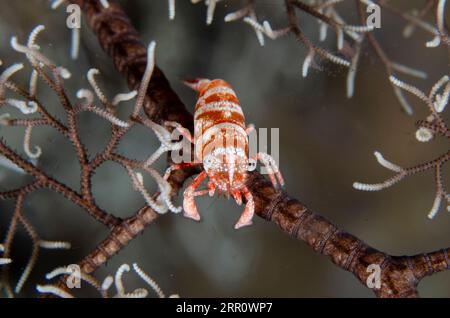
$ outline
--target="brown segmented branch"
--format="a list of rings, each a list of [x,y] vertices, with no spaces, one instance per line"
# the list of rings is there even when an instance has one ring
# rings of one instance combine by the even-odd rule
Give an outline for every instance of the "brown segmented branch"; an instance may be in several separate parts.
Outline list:
[[[147,55],[146,46],[142,43],[136,30],[132,27],[128,18],[124,13],[119,4],[112,0],[108,9],[103,8],[99,1],[93,1],[73,0],[71,2],[79,5],[82,9],[89,25],[98,38],[100,45],[111,57],[117,70],[124,76],[128,83],[129,89],[137,89],[143,76],[147,61],[146,57]],[[163,120],[175,121],[190,129],[192,128],[193,122],[192,117],[186,109],[176,93],[172,90],[168,81],[160,69],[155,67],[147,92],[147,98],[145,102],[145,111],[150,118],[159,123]]]
[[[391,256],[368,245],[356,237],[338,228],[322,216],[314,213],[296,199],[291,197],[284,191],[279,191],[273,188],[270,182],[258,173],[252,173],[247,183],[254,196],[257,215],[278,225],[281,230],[295,238],[303,241],[315,251],[327,257],[335,264],[341,268],[352,273],[365,285],[370,273],[366,270],[370,264],[378,264],[381,268],[381,288],[373,290],[378,297],[418,297],[417,286],[421,279],[434,273],[446,270],[450,267],[449,258],[449,248],[431,253],[411,256]],[[112,58],[116,67],[126,78],[130,87],[134,89],[138,86],[146,64],[146,54],[145,47],[140,41],[137,33],[130,23],[126,15],[115,1],[109,0],[110,6],[105,10],[97,0],[71,0],[82,7],[89,25],[97,36],[102,47]],[[157,214],[148,207],[143,207],[133,216],[115,226],[107,238],[90,254],[79,263],[86,273],[91,273],[122,249],[139,233],[156,219]],[[192,117],[171,87],[161,70],[157,69],[151,80],[145,103],[146,114],[152,119],[159,122],[167,120],[176,121],[192,130]],[[171,175],[170,180],[175,193],[180,189],[184,181],[196,171],[192,170],[179,170]]]
[[[36,181],[17,190],[4,192],[0,192],[0,199],[10,198],[29,193],[39,188],[43,188],[44,187],[49,188],[65,196],[66,198],[84,209],[95,219],[109,227],[113,227],[114,225],[119,223],[119,219],[105,212],[95,205],[87,201],[79,194],[62,183],[50,177],[45,173],[18,155],[3,142],[3,140],[0,140],[0,153],[3,155],[19,167],[37,179]]]

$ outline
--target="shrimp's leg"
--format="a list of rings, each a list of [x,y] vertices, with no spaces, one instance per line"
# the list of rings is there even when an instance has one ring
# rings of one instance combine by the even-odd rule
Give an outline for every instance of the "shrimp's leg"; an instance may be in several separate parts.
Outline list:
[[[267,169],[268,175],[274,187],[277,187],[278,185],[283,186],[284,184],[284,180],[280,171],[275,161],[269,154],[261,152],[257,154],[255,158],[251,158],[250,160],[258,160],[265,165],[266,169]]]
[[[216,189],[216,185],[210,180],[207,185],[208,191],[209,196],[212,197],[214,194]]]
[[[253,124],[249,124],[246,129],[246,131],[247,135],[254,131],[255,130],[255,126]]]
[[[201,78],[197,78],[195,79],[185,79],[183,82],[185,85],[189,87],[198,92],[199,92],[210,83],[210,80],[208,79]]]
[[[207,176],[206,172],[204,170],[196,177],[192,183],[188,186],[184,192],[184,200],[183,202],[184,216],[192,219],[198,221],[200,220],[200,216],[197,209],[194,198],[198,196],[206,194],[210,190],[195,191],[200,185]]]
[[[246,186],[242,190],[242,194],[243,194],[246,200],[246,205],[238,221],[235,225],[235,229],[238,229],[242,227],[251,225],[252,223],[252,219],[254,215],[255,205],[253,198],[253,196],[250,192]]]
[[[164,124],[167,126],[175,128],[179,133],[191,143],[194,143],[194,141],[191,134],[189,130],[177,122],[171,121],[166,121]]]
[[[232,194],[232,195],[236,202],[239,206],[242,204],[242,196],[240,191],[238,189],[237,191],[233,191]]]
[[[171,173],[175,170],[177,170],[192,167],[197,166],[201,164],[200,162],[185,162],[187,163],[183,163],[173,164],[167,168],[164,175],[164,179],[167,180]]]

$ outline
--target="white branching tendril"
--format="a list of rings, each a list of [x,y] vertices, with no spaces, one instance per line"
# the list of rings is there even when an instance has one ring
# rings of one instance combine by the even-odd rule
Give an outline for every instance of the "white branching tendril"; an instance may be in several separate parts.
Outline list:
[[[327,37],[328,25],[325,23],[321,21],[319,21],[319,39],[322,43],[323,42],[325,41]]]
[[[12,76],[23,68],[23,64],[13,64],[2,72],[0,76],[0,104],[7,104],[16,108],[24,114],[30,114],[34,113],[38,110],[38,106],[36,102],[32,101],[27,102],[20,100],[12,98],[5,98],[5,91],[6,85],[10,77]]]
[[[128,264],[124,264],[120,266],[115,275],[114,282],[116,288],[117,294],[113,297],[118,298],[144,298],[148,296],[148,290],[142,288],[138,288],[131,292],[126,292],[122,279],[125,272],[129,272],[130,268]],[[138,264],[133,264],[133,268],[136,273],[160,296],[164,297],[161,288],[146,274],[136,265]],[[108,290],[112,283],[112,279],[107,277],[102,285]]]
[[[439,46],[441,42],[441,37],[438,35],[436,35],[433,39],[427,42],[426,43],[426,47],[430,48],[434,48]]]
[[[107,292],[96,278],[81,271],[78,271],[76,267],[70,266],[65,267],[59,267],[55,269],[49,273],[45,276],[48,281],[62,275],[68,275],[72,276],[68,279],[80,279],[80,286],[82,281],[93,287],[100,293],[102,297],[107,298]],[[64,298],[73,298],[74,296],[53,285],[45,285],[43,286],[47,288],[43,288],[42,289],[43,285],[39,285],[37,287],[38,292],[48,294],[52,294],[59,297]]]
[[[450,194],[448,194],[444,188],[444,186],[442,183],[442,163],[440,163],[436,165],[435,178],[436,176],[436,194],[435,199],[433,203],[433,205],[429,213],[428,214],[428,219],[432,219],[436,216],[439,211],[441,206],[442,200],[446,200],[447,202],[447,209],[450,213]]]
[[[87,78],[89,83],[90,84],[99,100],[105,105],[109,104],[108,103],[108,101],[105,95],[99,86],[95,79],[95,75],[97,75],[100,73],[98,69],[92,68],[94,69],[90,69],[87,74]]]
[[[56,277],[64,275],[73,275],[75,280],[76,279],[80,278],[80,285],[82,280],[85,282],[89,285],[95,288],[103,297],[107,297],[106,290],[102,288],[102,286],[98,280],[92,276],[85,273],[76,269],[79,269],[72,266],[68,266],[66,267],[59,267],[55,269],[49,273],[45,276],[47,280],[50,280]]]
[[[404,110],[408,115],[412,115],[413,113],[413,109],[412,107],[404,95],[402,90],[398,87],[394,85],[392,85],[394,90],[395,96],[396,94],[397,99]]]
[[[447,76],[442,79],[445,84],[446,82],[446,85],[442,94],[438,94],[437,92],[444,84],[438,88],[431,98],[435,98],[433,102],[433,105],[437,113],[440,113],[444,111],[449,101],[450,89],[450,84],[449,79]]]
[[[11,37],[11,45],[13,49],[25,55],[33,68],[30,79],[29,87],[30,89],[29,94],[33,99],[36,95],[37,79],[37,75],[41,75],[46,81],[53,81],[45,76],[42,68],[47,67],[53,75],[55,81],[50,85],[55,85],[55,87],[63,87],[62,79],[66,79],[71,76],[70,72],[65,68],[56,66],[52,61],[45,56],[39,51],[39,47],[36,43],[36,38],[46,27],[39,25],[33,29],[28,37],[27,46],[19,44],[16,37]],[[12,98],[4,99],[5,86],[18,93],[18,88],[12,82],[5,82],[10,75],[7,71],[2,78],[0,78],[0,103],[6,103],[18,109],[24,114],[32,114],[39,110],[39,105],[33,100],[24,101]],[[40,151],[36,150],[34,154],[31,150],[28,154],[30,158],[40,155]],[[22,68],[21,64],[15,64],[12,70],[14,72]],[[25,151],[28,152],[27,143],[25,141]],[[7,70],[11,73],[11,69]]]
[[[53,0],[51,4],[51,8],[53,9],[57,9],[61,4],[65,2],[65,0]]]
[[[448,82],[449,82],[449,78],[446,74],[446,76],[444,76],[437,82],[436,83],[432,88],[430,92],[430,98],[435,98],[436,95],[441,88]]]
[[[169,183],[155,170],[149,167],[144,167],[145,171],[151,175],[154,178],[158,185],[160,192],[159,196],[154,200],[147,190],[144,185],[143,178],[142,174],[134,171],[129,167],[127,167],[127,171],[129,175],[132,182],[133,188],[141,193],[147,204],[158,213],[163,214],[169,210],[175,213],[181,212],[182,208],[180,207],[175,207],[171,200],[171,187]]]
[[[32,47],[24,46],[18,43],[17,39],[15,36],[11,38],[11,44],[12,48],[18,52],[25,54],[27,58],[33,66],[42,64],[50,69],[55,76],[57,81],[59,77],[66,79],[70,78],[71,74],[68,70],[62,67],[58,67],[48,58],[42,54],[39,50],[39,46],[34,44]],[[43,30],[42,26],[38,26],[31,32],[35,34],[32,41],[34,43],[36,36]],[[39,32],[34,32],[37,28]]]
[[[389,79],[390,79],[391,83],[400,88],[416,96],[422,100],[426,102],[428,102],[428,98],[424,92],[423,92],[419,89],[413,86],[401,81],[394,76],[392,74]]]
[[[418,70],[402,64],[394,62],[393,61],[391,65],[393,69],[399,72],[401,72],[407,75],[408,75],[422,79],[426,79],[427,77],[427,73],[421,70]]]
[[[374,154],[379,164],[388,169],[395,172],[402,172],[403,170],[403,168],[385,159],[380,152],[376,151],[375,150]]]
[[[80,89],[77,93],[77,97],[86,101],[80,106],[81,110],[89,111],[94,113],[102,117],[110,122],[115,125],[124,128],[130,126],[129,123],[116,117],[114,113],[115,113],[115,108],[119,103],[133,99],[136,95],[136,91],[132,91],[128,93],[122,93],[118,94],[114,97],[111,103],[106,96],[100,88],[95,78],[99,73],[98,69],[90,69],[87,74],[88,81],[93,89],[97,97],[103,105],[105,109],[100,108],[94,105],[94,95],[92,91],[87,89]]]
[[[410,14],[403,12],[403,16],[409,23],[405,27],[403,31],[403,36],[407,38],[411,36],[416,28],[416,27],[420,28],[430,34],[434,35],[434,38],[430,41],[426,43],[426,47],[434,47],[440,45],[439,30],[433,25],[421,19],[418,15],[417,10],[413,10]]]
[[[77,59],[79,54],[80,40],[80,28],[74,27],[73,29],[72,27],[71,38],[71,45],[70,54],[72,59],[75,60]]]
[[[446,31],[445,30],[445,12],[446,0],[439,0],[437,7],[437,25],[439,30],[443,35]]]
[[[24,114],[31,114],[35,113],[38,109],[38,105],[36,102],[32,101],[27,102],[16,99],[10,98],[5,99],[5,103],[16,108],[22,112]]]
[[[149,276],[135,263],[133,263],[133,268],[136,273],[145,281],[158,296],[160,298],[165,298],[165,296],[162,290],[158,284],[156,283],[154,279],[153,279]]]
[[[441,205],[442,199],[442,195],[438,193],[437,193],[433,202],[432,208],[431,209],[428,215],[429,220],[430,219],[433,219],[437,214],[439,211]]]
[[[116,288],[117,294],[113,297],[118,298],[143,298],[147,296],[148,294],[147,290],[143,289],[135,289],[133,292],[129,293],[126,292],[123,284],[122,277],[125,272],[129,272],[130,268],[128,264],[122,264],[117,271],[115,275],[114,282]]]
[[[414,135],[419,142],[430,142],[434,137],[438,133],[448,137],[448,128],[439,113],[443,111],[448,103],[450,87],[449,76],[444,76],[434,84],[428,95],[416,87],[401,81],[392,75],[390,79],[392,83],[397,89],[406,91],[416,96],[421,100],[425,102],[431,114],[423,121],[422,121],[419,128]],[[449,152],[434,160],[420,164],[414,167],[405,169],[385,159],[378,151],[374,153],[380,165],[397,173],[393,177],[381,183],[371,184],[356,182],[352,185],[355,189],[365,191],[377,191],[385,189],[392,186],[407,177],[428,170],[435,169],[436,193],[432,207],[428,214],[428,218],[433,219],[439,211],[443,200],[447,201],[447,210],[450,210],[450,196],[445,189],[443,182],[442,166],[447,162],[450,156]],[[440,89],[444,91],[439,95]]]
[[[323,51],[323,54],[325,58],[334,63],[345,67],[350,67],[350,62],[345,59],[339,57],[327,51]]]
[[[336,34],[338,51],[345,53],[346,47],[346,37],[354,41],[352,46],[357,49],[351,56],[351,61],[320,47],[316,47],[306,36],[297,34],[293,26],[288,27],[273,31],[269,22],[265,21],[261,24],[257,19],[254,2],[248,1],[246,5],[235,11],[228,14],[224,17],[225,22],[241,20],[251,26],[255,32],[259,43],[263,46],[265,42],[265,36],[274,39],[293,31],[301,42],[305,43],[309,50],[302,67],[302,76],[306,77],[313,58],[313,52],[322,58],[336,64],[349,68],[347,76],[347,95],[350,99],[354,94],[356,74],[359,60],[361,55],[361,45],[366,32],[372,32],[377,26],[368,24],[352,25],[346,22],[335,7],[336,4],[343,2],[343,0],[312,0],[294,2],[294,6],[316,18],[319,24],[320,41],[325,41],[329,27],[335,30]],[[445,27],[444,17],[446,0],[437,0],[437,27],[422,20],[418,12],[406,13],[394,8],[389,8],[386,4],[386,10],[395,10],[408,24],[407,28],[411,32],[416,27],[434,35],[438,45],[442,39],[449,42]],[[389,60],[389,73],[396,71],[419,78],[426,78],[426,73]],[[395,94],[407,114],[412,114],[412,108],[400,89],[394,85]],[[218,1],[204,0],[210,11],[207,20],[209,24],[212,20],[212,13]],[[378,6],[373,0],[358,0],[362,4],[369,7]],[[175,6],[174,1],[169,0],[169,7],[170,17],[174,15]],[[202,0],[191,0],[192,3],[198,3]]]
[[[262,47],[265,43],[264,35],[271,39],[274,40],[288,33],[290,29],[289,28],[285,28],[277,30],[273,30],[269,22],[265,20],[262,25],[258,22],[254,7],[251,3],[234,12],[227,14],[224,19],[225,22],[230,22],[240,20],[242,20],[253,28],[256,34],[258,41]]]
[[[338,27],[337,29],[336,27],[337,41],[337,48],[340,52],[343,49],[344,45],[344,34],[342,28]]]
[[[39,245],[41,248],[48,249],[69,249],[71,248],[71,244],[70,242],[62,241],[55,241],[41,240],[39,241]]]
[[[229,22],[236,21],[242,19],[248,15],[252,6],[246,6],[234,12],[227,14],[224,19],[225,22]]]
[[[38,25],[33,29],[29,35],[27,43],[27,47],[30,48],[40,49],[39,45],[36,44],[36,39],[39,34],[40,33],[45,30],[45,26],[43,25]]]
[[[259,42],[262,47],[265,43],[264,36],[267,36],[272,39],[275,39],[288,33],[291,29],[290,27],[284,28],[279,30],[273,31],[268,21],[266,21],[261,25],[258,21],[252,4],[248,4],[243,8],[229,14],[225,17],[225,21],[228,22],[241,19],[252,27],[256,33]],[[333,26],[336,30],[338,41],[337,40],[339,50],[343,49],[344,45],[344,34],[346,34],[354,40],[357,41],[360,37],[360,33],[369,32],[373,30],[373,26],[357,26],[345,24],[343,20],[333,9],[330,4],[325,13],[319,8],[315,8],[321,13],[331,18],[335,22]],[[311,54],[311,50],[314,51],[319,50],[320,56],[332,62],[333,63],[347,67],[351,66],[349,61],[322,49],[316,48],[311,44],[309,54],[306,58],[302,70],[302,74],[305,78],[312,59]],[[327,24],[323,21],[319,20],[320,30],[320,39],[323,41],[326,37]],[[351,71],[350,74],[349,79],[351,79],[355,71]],[[367,5],[368,1],[361,1]],[[338,3],[333,1],[332,4]]]
[[[39,293],[47,294],[51,294],[58,297],[63,298],[74,298],[74,296],[66,291],[56,286],[52,285],[38,285],[37,284],[36,289]]]
[[[314,50],[310,50],[304,61],[302,68],[302,75],[305,79],[307,77],[309,70],[310,67],[313,62],[315,54],[315,52]]]
[[[270,39],[274,39],[273,40],[285,35],[288,34],[289,30],[290,30],[289,28],[285,28],[276,30],[273,30],[269,22],[264,20],[263,25],[264,32]]]
[[[428,96],[424,92],[417,88],[411,85],[401,81],[394,76],[390,76],[391,83],[400,89],[404,90],[416,96],[423,101],[429,106],[432,113],[439,113],[443,112],[448,103],[450,94],[450,88],[449,77],[446,75],[441,78],[432,88]],[[442,94],[438,94],[439,90],[440,90],[446,85]]]
[[[11,263],[13,261],[9,258],[0,258],[0,265],[3,265]],[[3,252],[4,251],[4,247],[3,244],[0,244],[0,252]]]
[[[117,291],[117,295],[119,296],[123,296],[126,294],[122,279],[124,272],[129,272],[130,270],[130,268],[128,264],[122,264],[119,268],[115,274],[114,283],[115,283],[115,287]]]
[[[182,149],[182,142],[172,142],[170,133],[166,128],[155,123],[147,118],[142,118],[142,123],[153,131],[160,141],[161,145],[144,163],[142,168],[154,178],[158,185],[160,192],[159,196],[154,200],[145,188],[143,180],[142,174],[135,172],[131,167],[127,167],[127,171],[129,175],[135,190],[139,191],[149,206],[159,213],[165,213],[169,210],[175,213],[181,212],[182,207],[175,207],[172,202],[171,195],[172,189],[169,183],[154,170],[150,167],[164,152]],[[136,101],[133,112],[134,117],[137,118],[142,108],[148,87],[155,65],[155,51],[156,43],[152,41],[148,47],[147,66],[138,91]]]
[[[257,35],[257,37],[261,46],[264,46],[265,42],[264,39],[264,35],[268,37],[273,40],[274,40],[282,36],[287,34],[289,32],[289,28],[286,28],[277,30],[273,30],[271,27],[270,23],[268,21],[264,21],[262,25],[256,20],[256,15],[252,14],[248,16],[243,18],[243,21],[250,25],[255,31]]]
[[[142,174],[134,171],[131,168],[127,167],[127,171],[129,175],[132,182],[133,188],[137,191],[139,191],[145,200],[147,204],[148,205],[157,212],[161,214],[166,213],[168,209],[164,205],[159,203],[154,200],[148,192],[144,185],[143,177]]]
[[[108,0],[100,0],[101,5],[106,9],[109,8],[110,4],[109,4]]]
[[[373,28],[369,27],[353,26],[348,25],[342,17],[334,8],[334,7],[331,6],[326,9],[325,15],[329,16],[330,18],[334,19],[338,26],[338,28],[342,28],[344,33],[348,36],[355,41],[360,41],[361,37],[361,33],[372,31]],[[325,30],[320,32],[325,32],[325,34],[321,35],[323,37],[322,41],[325,41],[326,37],[326,32],[327,28]],[[321,23],[324,24],[328,26],[325,22]],[[357,31],[354,30],[359,30]]]
[[[416,27],[414,23],[410,22],[404,28],[402,33],[405,38],[410,38],[413,34],[416,29]],[[418,11],[415,9],[413,9],[411,13],[413,16],[417,16],[418,15]]]
[[[214,16],[214,14],[217,2],[221,1],[219,0],[207,0],[207,2],[205,2],[208,7],[207,10],[207,15],[206,24],[210,25],[212,23]]]
[[[117,106],[119,103],[128,101],[133,99],[137,96],[137,92],[138,91],[134,90],[128,93],[122,93],[118,94],[113,98],[112,103],[113,106]]]
[[[29,83],[28,101],[6,98],[6,88],[20,94],[19,86],[9,80],[14,74],[23,68],[23,64],[15,64],[3,71],[0,76],[0,103],[11,105],[26,114],[41,110],[45,116],[45,109],[40,110],[36,98],[38,76],[43,77],[53,90],[57,91],[63,87],[62,78],[67,78],[71,75],[67,69],[57,66],[39,51],[39,47],[36,43],[37,36],[44,30],[44,26],[37,26],[31,33],[28,38],[27,46],[21,45],[14,36],[11,40],[11,45],[15,51],[25,54],[33,69]],[[74,107],[75,113],[81,111],[90,111],[121,127],[130,127],[131,120],[126,122],[116,117],[114,113],[115,106],[122,102],[137,98],[134,109],[138,115],[142,108],[149,84],[155,65],[155,42],[151,42],[148,48],[148,63],[139,90],[116,95],[110,103],[106,96],[102,91],[94,77],[99,72],[95,69],[88,71],[88,78],[93,90],[82,89],[77,92],[77,97],[83,99],[82,104]],[[151,127],[161,141],[162,145],[156,156],[152,156],[145,162],[133,168],[141,168],[156,180],[160,192],[153,201],[144,187],[142,175],[133,171],[131,167],[127,169],[132,179],[134,187],[140,191],[150,206],[160,213],[164,213],[170,210],[177,213],[181,211],[181,207],[175,207],[171,200],[172,189],[169,183],[155,170],[149,167],[162,153],[174,149],[181,149],[181,142],[177,143],[171,141],[169,131],[164,127],[154,124],[149,119],[146,125]],[[70,243],[59,241],[48,241],[40,239],[29,222],[25,219],[23,215],[19,215],[19,222],[22,223],[33,240],[33,247],[32,254],[17,283],[14,290],[10,286],[6,288],[11,296],[20,292],[36,263],[40,249],[70,249]],[[128,293],[124,289],[122,281],[123,274],[130,269],[128,265],[120,267],[115,279],[107,278],[102,285],[91,276],[81,273],[81,279],[98,289],[107,298],[107,291],[114,281],[118,292],[117,297],[144,297],[148,295],[148,290],[140,288]],[[41,148],[30,144],[33,128],[41,124],[36,124],[38,119],[32,119],[18,124],[26,126],[23,147],[31,163],[42,154]],[[72,297],[72,295],[54,285],[37,285],[38,292],[53,294],[62,297]],[[161,297],[165,296],[154,281],[135,265],[134,268],[138,275]],[[47,275],[47,279],[71,273],[68,268],[58,268]],[[14,125],[15,120],[9,120],[9,113],[0,115],[0,125]],[[99,99],[105,107],[104,109],[94,105],[95,97]],[[6,256],[0,259],[0,264],[4,265],[12,261]],[[20,172],[25,172],[7,159],[4,160]],[[54,81],[46,74],[44,68],[48,68],[53,75]],[[52,2],[55,7],[62,2]]]
[[[265,42],[264,34],[262,30],[254,27],[255,28],[253,28],[257,38],[261,46],[264,46]],[[257,18],[256,13],[252,5],[251,8],[249,12],[249,18],[254,21],[257,21]]]
[[[429,129],[424,127],[420,127],[416,132],[415,136],[418,141],[421,142],[428,142],[432,140],[434,136],[433,132]]]
[[[41,156],[42,152],[41,148],[39,146],[35,146],[34,151],[32,150],[30,145],[31,143],[31,139],[33,126],[27,126],[25,130],[24,141],[23,145],[25,153],[29,158],[34,159],[38,158]]]
[[[160,148],[148,158],[145,162],[145,166],[149,166],[153,164],[164,152],[171,151],[175,151],[179,150],[183,148],[183,141],[179,141],[175,142],[172,141],[172,134],[167,128],[160,125],[154,122],[147,118],[143,118],[142,123],[153,131],[161,143]],[[167,122],[165,123],[167,126],[171,126],[175,128],[182,128],[180,124],[173,122]]]
[[[9,258],[0,258],[0,265],[3,265],[11,263],[13,261]]]
[[[40,248],[47,249],[53,249],[51,250],[60,249],[70,249],[71,246],[69,242],[59,241],[48,241],[39,239],[38,241],[33,243],[33,250],[30,258],[17,283],[14,290],[15,294],[19,294],[30,275],[36,263]],[[22,223],[29,234],[32,238],[34,231],[31,226],[22,215],[19,218],[20,222]]]
[[[176,10],[175,4],[175,0],[168,0],[169,19],[172,20],[176,19],[175,18]]]
[[[7,126],[9,123],[9,118],[11,117],[10,113],[5,113],[0,115],[0,125],[5,126]]]
[[[436,34],[434,38],[428,42],[426,43],[426,47],[432,48],[440,46],[440,44],[444,41],[448,44],[450,43],[448,37],[446,30],[445,23],[445,12],[446,0],[439,0],[439,1],[436,7],[436,19],[437,29],[435,33]]]
[[[86,100],[85,101],[85,104],[93,104],[94,102],[94,94],[91,90],[85,89],[79,89],[76,94],[77,98]]]
[[[354,55],[351,60],[351,64],[348,71],[346,80],[347,96],[348,98],[352,98],[354,96],[355,86],[355,82],[358,65],[361,53],[361,44],[357,43],[355,50],[356,50]]]
[[[5,97],[5,85],[9,78],[17,72],[23,69],[24,65],[22,63],[18,63],[12,65],[3,71],[1,75],[0,76],[0,103]]]
[[[149,292],[146,288],[138,288],[128,293],[124,285],[124,274],[130,271],[130,266],[127,264],[122,264],[117,270],[113,277],[111,276],[107,276],[102,283],[93,276],[77,270],[77,268],[72,265],[65,267],[58,267],[46,275],[46,280],[51,280],[64,275],[70,275],[72,279],[80,278],[80,284],[84,282],[93,287],[98,291],[103,298],[109,298],[108,292],[113,284],[115,285],[116,293],[111,297],[118,298],[143,298],[148,296]],[[137,264],[133,264],[133,269],[136,274],[161,298],[165,297],[163,292],[159,285],[142,270]],[[49,294],[64,298],[71,298],[75,296],[53,285],[38,285],[37,289],[40,293]],[[178,295],[172,295],[169,297],[178,297]]]
[[[37,71],[33,69],[33,70],[30,77],[29,88],[29,92],[31,97],[36,97],[37,87],[38,76],[38,72]]]
[[[230,22],[240,20],[242,19],[245,23],[249,24],[253,29],[261,46],[264,46],[265,42],[264,36],[267,36],[272,39],[275,39],[287,33],[289,30],[288,28],[274,31],[271,27],[268,21],[264,21],[263,26],[258,22],[255,10],[253,4],[249,4],[239,10],[228,14],[224,17],[225,22]]]
[[[207,13],[206,20],[206,24],[209,25],[213,22],[214,14],[217,3],[221,1],[222,0],[204,0],[205,4],[207,7]],[[191,0],[191,3],[195,4],[200,2],[203,0]],[[169,1],[169,13],[171,9],[171,7],[170,0]],[[175,6],[173,3],[173,14],[175,14],[174,8],[175,10]]]
[[[101,290],[105,292],[107,292],[110,287],[111,287],[114,282],[114,278],[111,276],[107,276],[103,281],[101,285]]]
[[[247,23],[251,26],[252,26],[257,36],[259,42],[261,46],[264,46],[265,45],[264,34],[264,28],[261,26],[253,15],[252,15],[248,17],[246,17],[242,20]]]
[[[138,116],[143,106],[144,101],[150,80],[152,76],[155,65],[155,54],[156,42],[152,41],[148,46],[147,57],[147,63],[146,67],[138,92],[135,105],[133,112],[133,116],[136,117]]]
[[[397,172],[395,176],[381,183],[373,184],[369,184],[357,182],[353,183],[353,187],[358,190],[365,191],[379,191],[388,188],[402,180],[406,175],[405,170],[399,166],[391,162],[386,160],[377,150],[374,154],[379,164],[388,169]]]
[[[91,112],[103,118],[108,121],[112,124],[123,128],[128,127],[129,127],[129,123],[122,120],[118,118],[106,110],[100,108],[94,105],[90,105],[84,104],[79,106],[81,110],[82,110]]]
[[[117,294],[113,297],[132,298],[142,298],[148,296],[149,293],[147,289],[143,288],[138,288],[131,292],[127,293],[124,286],[122,279],[125,272],[129,272],[130,268],[128,264],[124,264],[120,266],[115,275],[114,282],[116,288]],[[151,289],[157,294],[159,298],[165,298],[164,294],[162,290],[156,282],[149,276],[134,262],[133,267],[134,272],[145,282],[146,282]],[[106,291],[111,286],[113,282],[112,277],[108,276],[104,281],[102,285]],[[178,295],[171,295],[170,298],[178,297]]]

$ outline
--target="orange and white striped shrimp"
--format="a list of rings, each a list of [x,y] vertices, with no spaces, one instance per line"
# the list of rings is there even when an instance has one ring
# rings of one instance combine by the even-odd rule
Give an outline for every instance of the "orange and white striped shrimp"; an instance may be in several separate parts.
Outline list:
[[[246,181],[249,168],[249,162],[260,160],[266,167],[270,178],[274,186],[285,184],[272,157],[265,153],[259,153],[253,158],[249,159],[248,133],[253,129],[253,125],[246,128],[244,115],[236,94],[228,83],[220,79],[211,80],[205,79],[198,79],[184,83],[199,93],[195,109],[194,120],[194,136],[193,140],[187,130],[175,124],[179,131],[195,145],[195,162],[172,165],[171,170],[192,165],[203,164],[203,170],[185,190],[183,206],[185,216],[196,220],[200,220],[194,198],[206,194],[213,195],[216,189],[221,193],[234,198],[239,205],[242,203],[242,196],[246,197],[246,205],[242,214],[235,226],[236,229],[244,226],[251,225],[255,207],[253,197],[246,185]],[[200,185],[208,177],[207,189],[197,190]]]

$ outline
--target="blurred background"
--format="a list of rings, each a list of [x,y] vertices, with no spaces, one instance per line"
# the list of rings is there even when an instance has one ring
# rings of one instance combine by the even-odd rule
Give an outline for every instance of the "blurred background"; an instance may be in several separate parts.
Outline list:
[[[157,41],[157,62],[189,109],[193,111],[196,95],[179,82],[182,77],[224,78],[235,87],[248,122],[259,128],[280,128],[280,168],[285,177],[287,192],[315,211],[374,247],[393,255],[415,254],[450,246],[450,216],[444,206],[433,221],[426,218],[435,197],[434,175],[430,173],[414,176],[387,190],[373,193],[360,192],[351,188],[354,181],[373,183],[382,181],[393,175],[375,161],[373,150],[379,150],[389,160],[406,167],[430,160],[448,150],[448,144],[438,139],[426,145],[415,140],[415,121],[428,115],[425,106],[408,96],[415,110],[413,117],[404,114],[388,81],[383,65],[366,47],[357,76],[355,97],[347,99],[345,92],[346,70],[329,64],[321,65],[322,70],[311,69],[307,78],[301,77],[301,66],[308,51],[291,36],[272,41],[267,39],[264,47],[260,46],[253,30],[242,21],[225,24],[223,17],[241,6],[243,1],[227,1],[218,5],[212,25],[206,26],[206,8],[202,2],[194,6],[188,1],[177,1],[175,21],[168,20],[167,1],[120,0],[144,42]],[[95,274],[100,279],[114,273],[120,264],[135,262],[159,283],[165,293],[193,297],[372,297],[372,292],[363,286],[349,273],[342,270],[301,242],[292,239],[275,226],[256,217],[253,226],[236,231],[232,228],[243,209],[229,199],[202,197],[196,200],[202,219],[199,223],[171,214],[163,216]],[[100,84],[109,98],[120,92],[128,92],[125,82],[99,46],[95,37],[83,22],[80,55],[77,61],[69,59],[70,31],[65,26],[65,8],[50,10],[50,1],[38,0],[0,1],[0,58],[4,63],[1,68],[26,59],[10,48],[9,39],[15,34],[23,44],[30,31],[40,23],[47,27],[38,39],[42,51],[57,63],[72,71],[72,78],[65,83],[72,101],[78,89],[88,87],[86,72],[93,67],[101,71]],[[35,285],[44,281],[44,275],[56,267],[78,262],[106,237],[107,231],[79,208],[59,195],[47,190],[40,190],[27,197],[24,212],[44,239],[70,241],[73,247],[70,251],[43,250],[21,297],[35,295]],[[449,71],[447,52],[443,48],[427,49],[424,44],[431,38],[419,30],[408,40],[401,37],[405,22],[385,12],[382,16],[382,29],[375,34],[393,60],[426,71],[429,79],[419,80],[404,75],[402,79],[428,92],[432,85]],[[112,163],[101,166],[94,178],[94,195],[99,206],[119,217],[128,217],[144,204],[142,197],[133,190],[125,170]],[[40,128],[33,131],[32,144],[43,148],[38,167],[78,190],[79,167],[71,144],[51,128]],[[92,156],[103,148],[109,136],[109,123],[85,112],[79,119],[81,136]],[[119,152],[131,158],[143,159],[156,150],[158,144],[156,136],[141,127],[123,138]],[[287,26],[282,0],[256,0],[259,21],[268,19],[274,28]],[[443,272],[423,280],[418,289],[423,297],[450,297],[450,272]],[[12,275],[14,284],[31,252],[31,242],[22,228],[14,241]],[[0,167],[0,191],[30,182],[31,178]],[[0,135],[22,155],[23,128],[0,127]],[[54,94],[40,81],[39,97],[57,117],[64,118]],[[0,235],[5,236],[13,209],[13,201],[1,201],[0,206]],[[318,22],[301,13],[301,26],[314,43],[318,43]],[[352,1],[337,6],[350,23],[358,24]],[[402,9],[420,8],[425,1],[400,0],[395,3]],[[125,286],[130,289],[143,285],[135,274],[125,274]],[[31,70],[28,65],[15,79],[26,85]],[[336,46],[334,33],[330,31],[327,42],[321,44],[333,50]],[[91,296],[98,294],[85,287],[78,295]],[[166,164],[163,157],[156,166],[162,172]],[[156,189],[149,178],[146,184],[149,189]],[[10,110],[13,116],[18,117],[20,113]],[[175,201],[181,205],[181,194]]]

